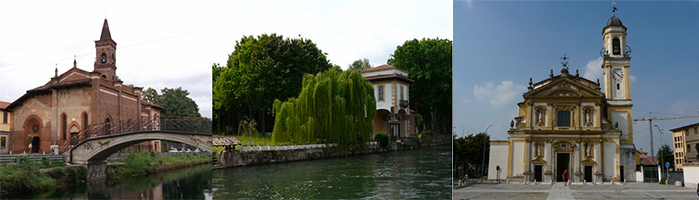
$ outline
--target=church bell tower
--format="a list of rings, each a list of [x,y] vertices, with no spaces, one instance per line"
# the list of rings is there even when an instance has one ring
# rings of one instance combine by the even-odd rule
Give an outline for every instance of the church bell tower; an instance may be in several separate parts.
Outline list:
[[[101,77],[112,81],[116,81],[116,62],[115,55],[116,47],[117,43],[112,40],[108,24],[107,19],[105,19],[103,25],[101,35],[99,40],[95,41],[96,53],[96,59],[94,65],[94,70],[98,72],[102,73]]]
[[[632,113],[631,115],[632,106],[630,88],[630,54],[631,50],[626,44],[627,28],[624,26],[619,18],[615,16],[616,7],[614,8],[612,17],[608,19],[607,24],[603,29],[603,40],[604,46],[601,53],[604,59],[602,66],[604,73],[604,91],[607,103],[607,113],[611,120],[612,128],[621,130],[621,134],[620,143],[633,144],[632,129]]]

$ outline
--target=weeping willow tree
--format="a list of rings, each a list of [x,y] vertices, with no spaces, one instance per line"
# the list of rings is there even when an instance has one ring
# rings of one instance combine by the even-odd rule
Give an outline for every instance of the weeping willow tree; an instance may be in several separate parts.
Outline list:
[[[343,72],[338,68],[332,68],[316,75],[306,74],[302,82],[302,90],[297,98],[291,98],[284,102],[276,99],[273,106],[275,116],[275,124],[272,138],[275,143],[287,142],[306,143],[328,143],[351,144],[367,142],[371,139],[376,107],[372,85],[366,81],[358,70],[351,69]]]

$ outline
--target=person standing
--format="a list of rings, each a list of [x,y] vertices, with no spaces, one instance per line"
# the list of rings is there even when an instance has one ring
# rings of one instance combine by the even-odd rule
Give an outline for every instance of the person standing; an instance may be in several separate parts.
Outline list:
[[[568,179],[567,174],[567,170],[564,170],[563,174],[562,175],[563,180],[564,182],[564,186],[567,186]]]

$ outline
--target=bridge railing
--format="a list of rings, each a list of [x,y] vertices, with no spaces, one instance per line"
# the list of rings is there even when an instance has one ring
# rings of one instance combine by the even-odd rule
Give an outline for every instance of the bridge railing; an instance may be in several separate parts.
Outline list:
[[[197,133],[211,133],[212,127],[211,120],[206,118],[196,117],[166,117],[168,118],[144,119],[132,119],[109,122],[88,125],[88,127],[75,134],[70,138],[65,140],[59,144],[59,152],[63,153],[69,150],[72,146],[80,143],[89,138],[110,135],[116,135],[139,131],[155,131],[159,130],[166,131],[192,132]]]

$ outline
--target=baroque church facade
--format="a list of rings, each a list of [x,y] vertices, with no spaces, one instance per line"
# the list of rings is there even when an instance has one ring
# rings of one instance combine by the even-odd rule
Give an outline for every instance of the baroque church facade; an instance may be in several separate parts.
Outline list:
[[[488,179],[512,179],[530,182],[549,182],[562,181],[562,173],[566,171],[571,182],[636,181],[636,160],[635,147],[633,143],[632,106],[630,91],[630,50],[626,44],[627,29],[614,14],[603,29],[602,36],[604,47],[601,53],[603,57],[603,86],[599,80],[593,81],[580,77],[577,71],[572,75],[568,70],[566,56],[563,57],[563,68],[557,76],[552,69],[548,78],[535,83],[530,79],[528,89],[523,95],[523,101],[517,104],[519,108],[519,115],[512,120],[506,141],[491,141]]]
[[[105,18],[102,29],[100,39],[95,41],[96,53],[96,58],[93,71],[88,71],[78,68],[75,60],[72,68],[61,74],[58,74],[58,69],[55,70],[55,75],[44,85],[31,89],[4,109],[11,111],[12,123],[9,136],[9,153],[17,154],[22,153],[65,153],[57,151],[57,146],[76,137],[91,125],[104,124],[142,120],[159,120],[160,112],[162,107],[140,99],[143,88],[124,84],[116,75],[116,48],[117,44],[111,37],[107,21]],[[156,151],[160,150],[159,141],[152,141],[145,145]],[[105,131],[110,131],[107,125]]]

